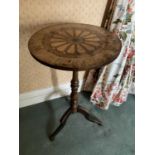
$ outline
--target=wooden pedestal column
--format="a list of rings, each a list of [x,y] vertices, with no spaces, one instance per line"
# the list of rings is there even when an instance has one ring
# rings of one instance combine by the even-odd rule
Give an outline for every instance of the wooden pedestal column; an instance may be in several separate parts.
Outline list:
[[[72,89],[71,96],[71,108],[72,112],[77,112],[78,104],[78,90],[79,84],[78,75],[78,71],[73,71],[73,76],[71,82],[71,91]]]

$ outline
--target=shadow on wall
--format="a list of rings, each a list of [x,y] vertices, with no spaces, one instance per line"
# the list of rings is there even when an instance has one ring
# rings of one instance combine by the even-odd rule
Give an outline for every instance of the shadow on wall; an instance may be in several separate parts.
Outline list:
[[[55,113],[53,109],[52,101],[50,101],[50,97],[51,99],[52,95],[59,94],[60,96],[66,96],[66,92],[63,90],[59,88],[58,78],[57,77],[57,73],[55,69],[50,69],[51,75],[51,81],[53,89],[53,91],[46,96],[45,99],[45,103],[49,111],[49,116],[46,126],[46,131],[47,137],[49,137],[50,133],[51,135],[54,129],[56,124],[57,124],[56,122]],[[68,95],[67,97],[65,97],[66,102],[67,100],[66,104],[67,102],[69,105],[70,101],[69,103],[70,99]]]
[[[64,96],[68,95],[68,92],[64,92],[66,91],[62,89],[59,87],[58,77],[57,79],[57,73],[55,69],[50,69],[51,75],[51,81],[53,89],[53,91],[45,97],[45,101],[50,100],[50,99],[52,96],[53,95],[57,95],[58,94],[60,96]],[[69,98],[69,97],[66,98],[68,102]]]
[[[30,36],[34,33],[43,28],[47,27],[51,25],[54,25],[60,23],[64,23],[62,22],[47,22],[46,24],[46,22],[42,24],[20,24],[19,27],[19,31],[26,32],[28,33],[26,34],[30,34]]]

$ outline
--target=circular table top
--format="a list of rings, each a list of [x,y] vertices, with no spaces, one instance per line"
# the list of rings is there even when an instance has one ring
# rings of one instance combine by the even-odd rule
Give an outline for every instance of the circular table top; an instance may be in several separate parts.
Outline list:
[[[34,34],[30,39],[28,43],[28,47],[30,52],[33,57],[43,64],[57,69],[68,70],[86,70],[100,67],[108,64],[114,60],[119,55],[121,48],[121,42],[117,36],[117,35],[104,29],[100,27],[86,24],[68,23],[64,23],[62,24],[54,24],[42,29]]]

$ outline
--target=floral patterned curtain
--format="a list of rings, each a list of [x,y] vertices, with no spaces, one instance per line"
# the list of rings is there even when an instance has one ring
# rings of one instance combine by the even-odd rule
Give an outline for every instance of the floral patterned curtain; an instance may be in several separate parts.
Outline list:
[[[110,28],[110,31],[112,31],[116,33],[119,37],[122,43],[122,48],[120,54],[117,59],[110,64],[101,68],[101,69],[97,70],[93,70],[89,71],[89,72],[83,86],[83,90],[88,91],[92,91],[91,100],[91,102],[101,109],[108,109],[109,105],[112,104],[118,106],[122,104],[122,103],[126,101],[129,91],[131,87],[134,83],[135,73],[135,50],[134,43],[135,39],[134,34],[134,0],[118,0],[114,13],[112,21]]]

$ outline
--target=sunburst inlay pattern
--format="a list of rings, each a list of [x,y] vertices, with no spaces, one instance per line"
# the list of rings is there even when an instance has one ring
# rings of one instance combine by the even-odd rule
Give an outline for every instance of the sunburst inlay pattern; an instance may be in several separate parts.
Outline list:
[[[78,29],[72,28],[74,29],[65,29],[65,28],[58,31],[52,32],[47,36],[46,37],[44,42],[46,43],[47,50],[59,56],[63,57],[67,55],[67,56],[74,57],[78,55],[78,56],[89,55],[93,55],[93,53],[96,49],[100,47],[101,43],[101,41],[99,37],[94,33],[90,31],[86,31]]]

